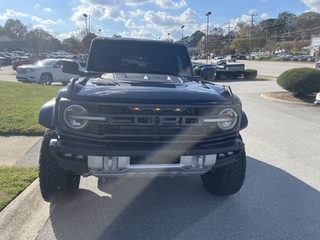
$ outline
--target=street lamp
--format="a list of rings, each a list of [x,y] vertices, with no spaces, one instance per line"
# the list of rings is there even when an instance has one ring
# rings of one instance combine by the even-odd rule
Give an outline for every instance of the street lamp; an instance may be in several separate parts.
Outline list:
[[[101,29],[99,29],[99,34],[101,37]]]
[[[183,30],[184,26],[181,26],[182,32],[182,40],[183,38]]]
[[[88,15],[84,13],[83,15],[85,19],[86,31],[86,36],[88,34],[87,23],[87,19]]]
[[[207,16],[207,28],[206,35],[205,48],[206,60],[206,64],[208,63],[208,59],[207,48],[208,37],[209,27],[209,17],[211,14],[211,12],[207,12],[205,15]]]
[[[169,40],[170,33],[168,33],[168,38]]]

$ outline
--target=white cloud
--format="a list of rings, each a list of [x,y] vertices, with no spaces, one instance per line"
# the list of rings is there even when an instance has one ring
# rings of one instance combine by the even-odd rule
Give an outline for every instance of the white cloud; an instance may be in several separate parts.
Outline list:
[[[270,18],[268,13],[264,13],[260,15],[260,18],[263,20],[269,19]]]
[[[41,25],[52,25],[62,23],[62,20],[60,19],[56,20],[58,21],[49,20],[51,19],[43,20],[42,18],[34,16],[31,16],[31,20],[38,23],[41,23]]]
[[[140,17],[144,15],[145,15],[146,12],[140,9],[135,10],[137,11],[130,11],[128,12],[131,17]]]
[[[121,1],[113,0],[82,0],[80,1],[84,4],[94,5],[105,6],[111,7],[110,6],[116,7],[120,7],[122,5],[132,6],[135,7],[139,5],[148,4],[154,4],[161,7],[161,8],[168,9],[179,9],[187,6],[187,4],[185,0],[176,1],[170,0],[125,0]]]
[[[48,12],[52,12],[52,9],[50,8],[44,8],[44,11]]]
[[[7,9],[5,15],[8,17],[25,17],[29,16],[29,14],[25,14],[20,12],[17,12],[11,9]]]
[[[125,26],[128,28],[136,28],[136,25],[132,19],[130,19],[125,22]]]
[[[320,0],[299,0],[303,3],[310,8],[311,11],[320,12]]]

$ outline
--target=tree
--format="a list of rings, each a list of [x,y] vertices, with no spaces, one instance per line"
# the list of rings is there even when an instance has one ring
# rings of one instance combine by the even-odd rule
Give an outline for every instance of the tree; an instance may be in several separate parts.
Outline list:
[[[303,39],[310,39],[312,35],[318,35],[320,32],[319,22],[320,20],[320,13],[312,12],[307,12],[298,16],[297,18],[296,27],[298,31],[299,29],[299,34],[302,38]]]
[[[76,55],[84,52],[84,48],[82,44],[76,37],[72,36],[72,37],[65,39],[62,42],[63,48],[66,50],[64,51],[70,52]]]
[[[243,23],[239,23],[241,24],[238,24],[239,31],[236,35],[234,40],[232,42],[231,47],[235,49],[236,51],[240,53],[245,54],[249,53],[250,49],[250,40],[251,38],[251,44],[252,48],[251,49],[261,49],[265,46],[266,42],[266,38],[264,33],[259,26],[252,26],[252,27]]]
[[[52,36],[52,35],[42,29],[35,29],[27,33],[26,40],[28,44],[27,45],[30,51],[37,54],[41,52],[48,52],[52,50],[52,44],[50,44],[53,37]]]
[[[91,43],[92,40],[97,37],[97,35],[93,33],[89,33],[83,38],[82,42],[81,42],[84,47],[85,51],[88,52],[90,47]]]
[[[292,40],[296,37],[293,34],[294,31],[296,26],[296,22],[297,16],[294,14],[287,11],[280,13],[273,23],[273,31],[275,35],[276,33],[277,39],[275,40],[280,41],[285,38],[287,40]]]
[[[21,40],[25,40],[27,33],[27,29],[25,25],[19,20],[8,19],[5,23],[4,27],[2,29],[2,34],[7,37]]]

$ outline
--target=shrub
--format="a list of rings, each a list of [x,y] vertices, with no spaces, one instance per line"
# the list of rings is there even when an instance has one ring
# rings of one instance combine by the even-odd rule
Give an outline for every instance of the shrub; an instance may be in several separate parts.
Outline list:
[[[250,79],[254,79],[257,75],[257,70],[250,69],[242,70],[225,70],[221,69],[221,70],[216,71],[216,75],[215,79],[219,80],[228,79],[236,79],[241,78]],[[201,68],[196,68],[193,70],[195,76],[200,76]]]
[[[244,72],[244,78],[247,79],[253,79],[257,77],[257,70],[251,69],[246,69]]]
[[[277,78],[277,82],[279,86],[295,95],[306,95],[312,93],[320,92],[320,71],[316,70],[317,69],[308,68],[304,67],[306,68],[297,68],[288,70],[284,72]]]

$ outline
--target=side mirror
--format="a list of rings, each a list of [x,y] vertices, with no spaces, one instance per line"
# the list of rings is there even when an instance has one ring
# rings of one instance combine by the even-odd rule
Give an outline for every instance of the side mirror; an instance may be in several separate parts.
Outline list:
[[[205,67],[201,69],[200,75],[203,80],[212,81],[215,79],[216,73],[216,69],[213,67]]]
[[[78,63],[75,62],[71,60],[62,60],[62,72],[65,73],[77,75],[79,75],[82,73],[79,71],[79,67]]]

